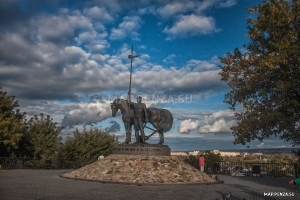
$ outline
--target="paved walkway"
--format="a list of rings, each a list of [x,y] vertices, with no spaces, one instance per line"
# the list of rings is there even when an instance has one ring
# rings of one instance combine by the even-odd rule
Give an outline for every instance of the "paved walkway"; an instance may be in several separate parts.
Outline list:
[[[83,200],[101,199],[106,200],[117,200],[121,199],[128,200],[138,200],[142,199],[147,200],[149,199],[160,200],[192,200],[196,199],[201,200],[222,200],[222,194],[232,193],[232,200],[236,200],[269,199],[288,199],[286,200],[300,199],[300,191],[298,187],[292,187],[288,186],[289,179],[285,178],[257,177],[236,177],[220,175],[218,179],[224,180],[223,184],[208,185],[178,186],[141,186],[131,185],[105,184],[96,182],[80,181],[62,178],[61,179],[58,175],[71,171],[69,170],[0,170],[0,200],[22,200],[33,199],[48,200],[52,199],[57,200],[74,200],[78,199]],[[293,197],[270,197],[264,196],[264,193],[277,192],[294,193]]]

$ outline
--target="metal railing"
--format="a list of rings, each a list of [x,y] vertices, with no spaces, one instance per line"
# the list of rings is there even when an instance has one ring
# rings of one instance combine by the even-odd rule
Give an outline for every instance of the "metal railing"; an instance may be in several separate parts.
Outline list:
[[[255,163],[233,162],[206,162],[204,170],[206,173],[210,173],[223,174],[235,176],[235,175],[254,176],[261,176],[282,177],[296,177],[295,166],[294,164],[274,163]]]
[[[71,160],[67,158],[47,159],[35,159],[21,158],[15,157],[17,158],[7,157],[0,157],[0,169],[76,169],[79,167],[79,163]]]

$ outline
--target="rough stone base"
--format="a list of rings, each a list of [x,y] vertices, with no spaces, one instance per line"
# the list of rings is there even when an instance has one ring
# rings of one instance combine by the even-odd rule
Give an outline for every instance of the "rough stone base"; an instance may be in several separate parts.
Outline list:
[[[211,184],[222,183],[217,181],[206,174],[191,166],[174,156],[149,156],[149,157],[137,155],[122,155],[112,154],[96,162],[73,171],[72,172],[61,175],[61,177],[79,180],[95,181],[105,183],[131,184],[142,185],[170,185],[183,184],[187,185],[202,184]]]
[[[171,154],[171,150],[168,145],[162,145],[148,144],[144,144],[138,143],[136,144],[120,144],[116,147],[113,148],[112,153],[113,154],[132,155],[152,156],[170,156]]]

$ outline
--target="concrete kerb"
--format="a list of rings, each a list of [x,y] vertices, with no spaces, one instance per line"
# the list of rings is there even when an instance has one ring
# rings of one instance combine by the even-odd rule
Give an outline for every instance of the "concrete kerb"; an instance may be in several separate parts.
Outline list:
[[[218,180],[215,182],[211,182],[187,183],[138,183],[140,182],[134,183],[127,182],[109,181],[105,181],[92,179],[78,178],[68,177],[63,174],[60,174],[59,177],[67,179],[70,179],[82,181],[97,182],[105,184],[111,184],[128,185],[132,185],[143,186],[141,185],[150,186],[188,186],[205,185],[209,185],[222,184],[225,182],[223,181]]]

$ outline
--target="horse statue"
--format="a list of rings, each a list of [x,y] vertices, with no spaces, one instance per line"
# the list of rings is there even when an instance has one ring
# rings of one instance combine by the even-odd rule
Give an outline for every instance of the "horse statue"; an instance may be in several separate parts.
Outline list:
[[[148,120],[152,125],[155,128],[153,129],[145,125],[143,126],[153,131],[150,135],[145,137],[145,140],[148,140],[151,136],[157,132],[159,133],[159,141],[158,145],[164,143],[164,137],[163,133],[169,131],[172,127],[173,121],[173,117],[169,110],[164,109],[160,109],[151,107],[152,108],[147,108]],[[124,124],[126,132],[126,139],[124,143],[126,143],[127,144],[131,142],[132,126],[134,123],[134,117],[133,112],[130,105],[128,101],[123,99],[115,99],[111,104],[112,116],[115,117],[118,110],[120,110],[122,115],[122,120]],[[140,142],[140,138],[136,135],[136,143]],[[132,101],[131,104],[135,104]]]

